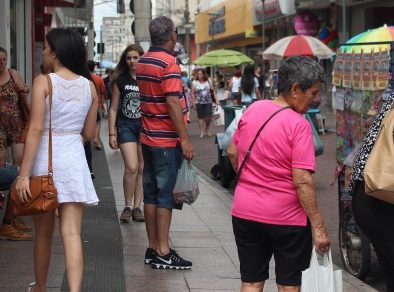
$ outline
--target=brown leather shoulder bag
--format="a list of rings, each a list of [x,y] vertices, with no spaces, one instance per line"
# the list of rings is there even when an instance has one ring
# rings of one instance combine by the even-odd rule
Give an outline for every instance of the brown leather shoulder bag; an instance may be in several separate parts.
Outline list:
[[[41,176],[32,176],[29,180],[29,185],[32,198],[26,203],[20,202],[15,189],[15,182],[12,188],[10,197],[15,216],[26,216],[43,213],[56,209],[59,205],[57,195],[57,191],[53,181],[52,152],[52,135],[51,122],[52,100],[52,84],[49,75],[45,75],[48,81],[49,95],[49,108],[50,112],[49,127],[49,135],[48,139],[49,143],[48,152],[48,174]]]

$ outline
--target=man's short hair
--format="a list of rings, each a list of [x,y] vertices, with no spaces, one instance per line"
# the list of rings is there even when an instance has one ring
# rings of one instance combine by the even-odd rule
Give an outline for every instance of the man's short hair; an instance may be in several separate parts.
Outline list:
[[[164,44],[171,39],[175,27],[173,21],[169,18],[165,16],[160,16],[155,18],[150,22],[149,26],[149,30],[151,38],[152,45],[162,45]]]

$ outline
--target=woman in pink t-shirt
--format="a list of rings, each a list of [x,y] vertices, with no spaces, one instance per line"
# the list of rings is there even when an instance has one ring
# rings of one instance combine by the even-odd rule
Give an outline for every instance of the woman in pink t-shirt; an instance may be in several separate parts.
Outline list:
[[[323,69],[317,62],[307,57],[292,57],[283,62],[279,69],[278,97],[274,100],[264,100],[253,103],[242,116],[228,151],[230,159],[235,170],[239,169],[252,142],[261,126],[278,110],[288,107],[275,115],[266,125],[258,137],[242,170],[235,191],[231,213],[233,217],[233,228],[239,255],[242,284],[241,291],[261,291],[268,276],[270,258],[274,255],[275,261],[276,280],[279,291],[299,291],[301,283],[301,272],[309,266],[312,244],[312,234],[317,249],[324,252],[328,251],[330,243],[323,219],[318,207],[312,174],[315,170],[314,144],[311,126],[303,116],[312,101],[319,93],[320,85],[324,77]]]

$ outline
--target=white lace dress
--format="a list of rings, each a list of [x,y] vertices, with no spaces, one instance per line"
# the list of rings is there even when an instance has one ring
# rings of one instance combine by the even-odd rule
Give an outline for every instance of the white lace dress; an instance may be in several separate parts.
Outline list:
[[[80,77],[75,80],[65,80],[54,73],[50,74],[53,88],[52,109],[52,142],[53,172],[54,182],[58,192],[59,203],[78,202],[88,205],[96,205],[99,200],[95,191],[86,159],[81,134],[85,119],[92,102],[89,82],[85,77]],[[47,96],[46,101],[45,129],[32,169],[32,175],[45,175],[48,170],[48,140],[49,118],[49,105]]]

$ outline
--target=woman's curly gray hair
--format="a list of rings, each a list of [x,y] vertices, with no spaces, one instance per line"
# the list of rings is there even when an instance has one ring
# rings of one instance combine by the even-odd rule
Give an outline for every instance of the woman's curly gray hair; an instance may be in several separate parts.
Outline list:
[[[297,83],[300,87],[303,92],[310,88],[314,84],[318,81],[324,82],[324,71],[322,67],[316,61],[309,57],[303,56],[296,56],[294,57],[290,57],[283,61],[279,68],[278,73],[278,94],[287,95],[290,91],[293,85]]]
[[[169,18],[165,16],[160,16],[156,18],[155,18],[150,22],[149,26],[149,30],[151,38],[152,45],[156,46],[161,45],[162,45],[171,39],[173,33],[175,28],[173,21]]]

